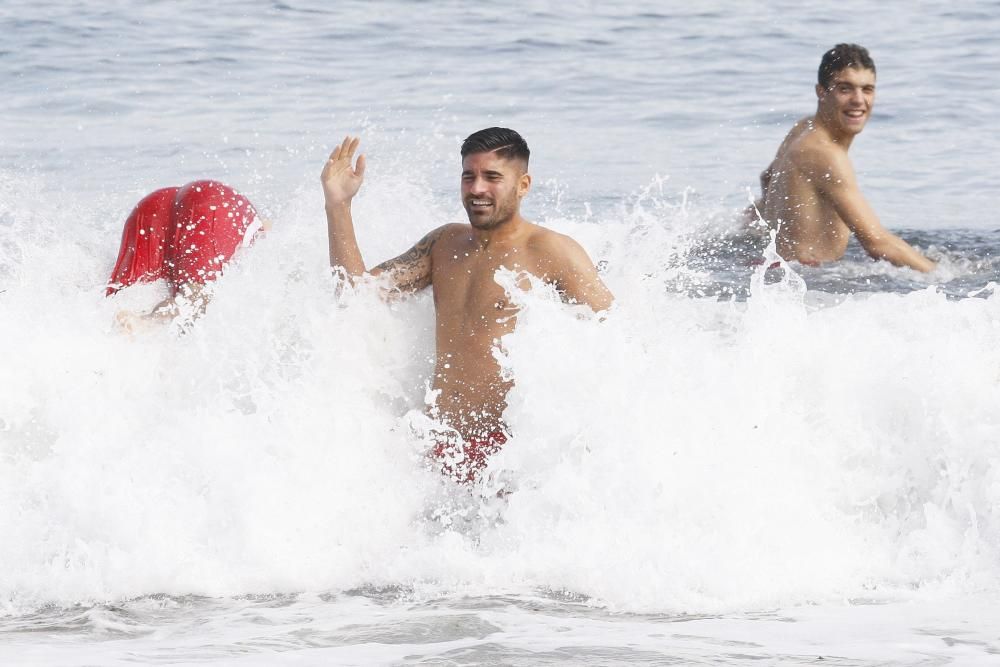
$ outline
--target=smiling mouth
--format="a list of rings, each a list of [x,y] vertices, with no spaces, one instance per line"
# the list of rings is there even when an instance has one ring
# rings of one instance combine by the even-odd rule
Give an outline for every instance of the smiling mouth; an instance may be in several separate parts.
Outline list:
[[[480,199],[471,199],[467,201],[472,208],[486,208],[492,206],[492,202],[490,200]]]
[[[859,120],[865,116],[865,110],[849,110],[844,112],[847,117],[852,119]]]

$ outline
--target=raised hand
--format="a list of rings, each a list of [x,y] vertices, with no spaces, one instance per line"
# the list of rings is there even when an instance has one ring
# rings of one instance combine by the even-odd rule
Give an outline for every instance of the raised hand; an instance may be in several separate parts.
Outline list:
[[[354,156],[360,141],[359,137],[346,136],[341,145],[332,152],[323,169],[321,176],[321,181],[327,206],[340,205],[350,202],[359,189],[363,180],[365,168],[365,156],[359,154],[355,168],[354,163]]]

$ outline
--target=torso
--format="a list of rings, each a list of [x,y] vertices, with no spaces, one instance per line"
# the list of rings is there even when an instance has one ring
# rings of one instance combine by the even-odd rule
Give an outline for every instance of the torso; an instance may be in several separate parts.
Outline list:
[[[436,366],[433,386],[439,393],[436,403],[440,419],[460,432],[466,439],[503,429],[502,416],[511,382],[501,378],[499,365],[492,353],[500,338],[515,329],[517,310],[510,303],[506,292],[494,279],[497,269],[504,268],[517,272],[524,271],[545,279],[545,262],[550,259],[537,246],[540,237],[553,232],[531,224],[524,236],[511,243],[494,242],[488,247],[480,247],[469,225],[450,225],[432,250],[432,283],[436,314]]]
[[[780,148],[772,166],[772,173],[765,199],[764,217],[772,224],[778,224],[777,251],[784,259],[812,265],[838,259],[843,256],[850,238],[850,230],[819,189],[819,180],[824,176],[805,166],[800,156],[804,150],[844,150],[830,141],[822,132],[803,120],[792,129]]]

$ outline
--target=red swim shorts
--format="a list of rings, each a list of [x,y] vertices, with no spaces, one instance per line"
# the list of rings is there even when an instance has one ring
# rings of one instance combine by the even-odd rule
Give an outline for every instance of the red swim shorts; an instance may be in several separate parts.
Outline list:
[[[431,451],[431,455],[439,462],[443,473],[461,483],[470,483],[474,482],[479,472],[486,467],[489,457],[498,452],[507,441],[509,437],[503,432],[498,430],[490,433],[484,438],[470,438],[467,442],[439,441]]]
[[[204,283],[217,277],[225,264],[239,247],[250,244],[260,226],[255,208],[247,198],[222,183],[203,179],[180,187],[163,188],[148,195],[139,202],[126,221],[118,258],[110,279],[107,294],[113,294],[123,287],[136,283],[166,279],[174,292],[183,283]]]

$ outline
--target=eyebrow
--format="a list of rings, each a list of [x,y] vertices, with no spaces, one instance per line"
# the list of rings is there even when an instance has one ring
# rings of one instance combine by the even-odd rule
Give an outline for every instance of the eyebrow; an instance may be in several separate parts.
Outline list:
[[[831,86],[848,85],[846,86],[866,88],[870,87],[874,88],[876,83],[864,84],[854,84],[850,82],[842,80],[835,80],[831,82]]]
[[[482,173],[489,175],[503,176],[503,173],[498,171],[492,170],[487,170]],[[472,170],[463,170],[462,175],[473,174]]]

